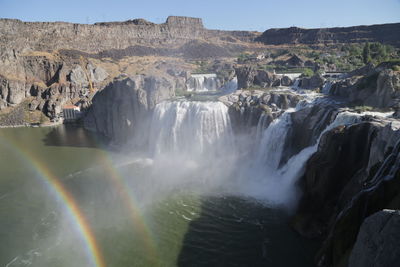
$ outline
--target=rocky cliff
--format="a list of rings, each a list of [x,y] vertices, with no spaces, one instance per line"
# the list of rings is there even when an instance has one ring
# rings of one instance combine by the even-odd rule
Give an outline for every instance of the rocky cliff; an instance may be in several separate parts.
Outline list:
[[[88,129],[97,132],[110,139],[115,144],[122,144],[131,141],[135,141],[136,137],[140,139],[141,143],[144,144],[147,134],[140,131],[148,128],[146,126],[152,110],[156,104],[175,95],[175,91],[174,84],[164,78],[140,75],[128,77],[125,75],[121,75],[96,94],[93,99],[93,103],[84,120],[84,126]]]
[[[400,209],[398,199],[400,195],[399,187],[398,166],[400,131],[400,123],[396,120],[375,119],[370,117],[365,117],[363,122],[345,127],[338,127],[328,132],[322,137],[317,152],[308,160],[305,173],[300,182],[303,194],[294,222],[295,228],[301,233],[309,237],[319,237],[324,239],[324,243],[317,257],[318,266],[345,266],[362,223],[365,218],[373,213],[385,208]]]
[[[0,46],[3,51],[7,48],[16,51],[22,51],[25,49],[30,49],[36,51],[51,51],[63,49],[68,50],[76,50],[88,53],[97,53],[102,51],[120,49],[125,49],[132,46],[139,45],[151,46],[156,47],[161,45],[164,46],[176,47],[185,43],[189,40],[205,40],[211,38],[229,40],[228,36],[234,40],[243,40],[250,41],[255,38],[258,34],[254,32],[216,31],[204,29],[202,19],[196,18],[170,16],[165,23],[159,24],[152,23],[141,20],[132,20],[124,22],[112,22],[96,23],[91,25],[87,24],[77,24],[61,22],[25,22],[14,19],[0,19]]]
[[[397,251],[400,246],[400,212],[392,210],[383,210],[370,216],[363,222],[354,247],[350,256],[349,267],[369,267],[378,266],[387,267],[396,266],[400,261],[400,253]]]
[[[365,26],[343,27],[331,28],[305,29],[296,27],[276,29],[271,29],[267,30],[259,37],[256,40],[263,43],[272,45],[293,44],[325,44],[348,43],[381,42],[379,43],[390,44],[399,47],[400,45],[400,38],[398,33],[400,32],[400,23],[395,23],[391,24],[388,24]]]

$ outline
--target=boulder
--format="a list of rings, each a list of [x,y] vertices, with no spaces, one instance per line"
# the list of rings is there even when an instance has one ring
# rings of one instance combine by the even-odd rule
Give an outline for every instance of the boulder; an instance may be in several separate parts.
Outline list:
[[[349,267],[373,267],[377,266],[382,267],[390,267],[397,266],[400,262],[400,211],[390,210],[382,210],[372,215],[365,219],[361,227],[355,244],[350,256],[349,263]]]
[[[292,86],[293,84],[293,82],[290,77],[287,76],[283,76],[281,79],[281,85],[284,86]]]
[[[93,83],[97,84],[102,82],[109,76],[107,72],[102,68],[98,66],[93,66],[92,64],[88,64],[88,68],[90,75],[90,79]]]
[[[311,77],[304,77],[300,79],[299,87],[303,89],[318,89],[322,87],[324,83],[324,79],[321,75],[317,74],[316,74]]]
[[[77,85],[81,87],[87,87],[89,84],[87,75],[81,66],[77,65],[74,69],[72,69],[69,75],[69,81],[73,84]]]

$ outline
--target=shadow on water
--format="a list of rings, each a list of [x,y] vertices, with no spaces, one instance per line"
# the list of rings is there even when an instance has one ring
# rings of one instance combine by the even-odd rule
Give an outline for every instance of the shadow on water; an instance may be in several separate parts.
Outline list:
[[[313,260],[316,250],[316,244],[303,239],[288,226],[288,216],[281,211],[269,208],[243,199],[232,197],[214,197],[204,199],[202,203],[202,211],[200,217],[192,221],[184,238],[181,251],[177,261],[177,266],[183,267],[190,266],[254,266],[289,267],[314,266]]]
[[[61,125],[53,128],[45,137],[43,141],[46,146],[64,146],[75,147],[98,148],[105,148],[108,142],[105,138],[99,135],[89,131],[80,126],[72,125]]]

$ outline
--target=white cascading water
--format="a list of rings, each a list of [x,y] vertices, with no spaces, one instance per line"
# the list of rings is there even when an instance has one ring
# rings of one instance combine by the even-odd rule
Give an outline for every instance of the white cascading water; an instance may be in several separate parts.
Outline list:
[[[218,153],[233,145],[233,138],[230,120],[227,106],[220,102],[213,102],[209,101],[205,102],[195,101],[168,101],[158,104],[155,108],[151,124],[150,145],[150,150],[155,156],[164,153],[173,153],[199,155],[206,152]]]
[[[218,89],[217,75],[215,74],[192,74],[190,78],[188,80],[186,84],[187,84],[187,91],[192,92],[197,92],[214,91]]]
[[[317,151],[319,140],[323,133],[337,126],[353,124],[361,120],[362,114],[345,111],[340,112],[332,123],[325,128],[314,145],[307,147],[289,159],[285,165],[279,167],[287,135],[291,128],[291,113],[316,104],[320,100],[325,100],[313,92],[303,96],[304,100],[299,103],[296,108],[286,110],[281,116],[276,119],[265,129],[266,116],[260,116],[255,138],[249,136],[239,140],[240,146],[235,143],[227,106],[221,102],[209,101],[205,102],[180,100],[163,102],[157,105],[153,114],[149,139],[150,151],[152,158],[168,167],[161,170],[159,176],[165,175],[165,169],[169,169],[172,177],[178,176],[175,172],[181,170],[180,177],[192,177],[194,172],[198,176],[207,177],[213,183],[220,183],[224,189],[236,194],[255,198],[273,205],[279,205],[292,206],[298,198],[295,183],[302,174],[306,161]],[[248,152],[238,151],[238,147],[245,147]],[[221,180],[215,181],[221,177],[226,177]]]
[[[321,93],[328,95],[333,84],[331,81],[326,81],[323,86],[321,90]]]
[[[235,92],[238,88],[238,82],[237,77],[235,77],[229,81],[222,86],[220,90],[225,94],[227,94]]]
[[[249,195],[275,205],[286,205],[291,206],[297,199],[298,195],[296,191],[295,184],[297,180],[302,174],[306,161],[317,151],[319,140],[324,133],[340,125],[348,125],[356,123],[360,121],[363,114],[354,113],[346,111],[339,113],[333,122],[325,128],[314,145],[305,148],[296,155],[292,156],[285,165],[279,168],[279,164],[283,151],[285,139],[291,126],[290,114],[309,105],[313,105],[314,103],[301,102],[295,109],[289,109],[269,125],[257,139],[255,143],[257,147],[254,160],[246,172],[246,176],[251,177],[242,188],[244,194]],[[260,118],[259,124],[263,122],[264,121]],[[257,128],[262,128],[260,124]]]

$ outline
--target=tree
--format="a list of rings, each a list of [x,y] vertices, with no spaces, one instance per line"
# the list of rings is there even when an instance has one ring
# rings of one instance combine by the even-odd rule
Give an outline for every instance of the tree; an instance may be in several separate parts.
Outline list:
[[[363,52],[363,61],[366,65],[367,64],[372,60],[371,57],[370,45],[368,42],[364,45]]]

